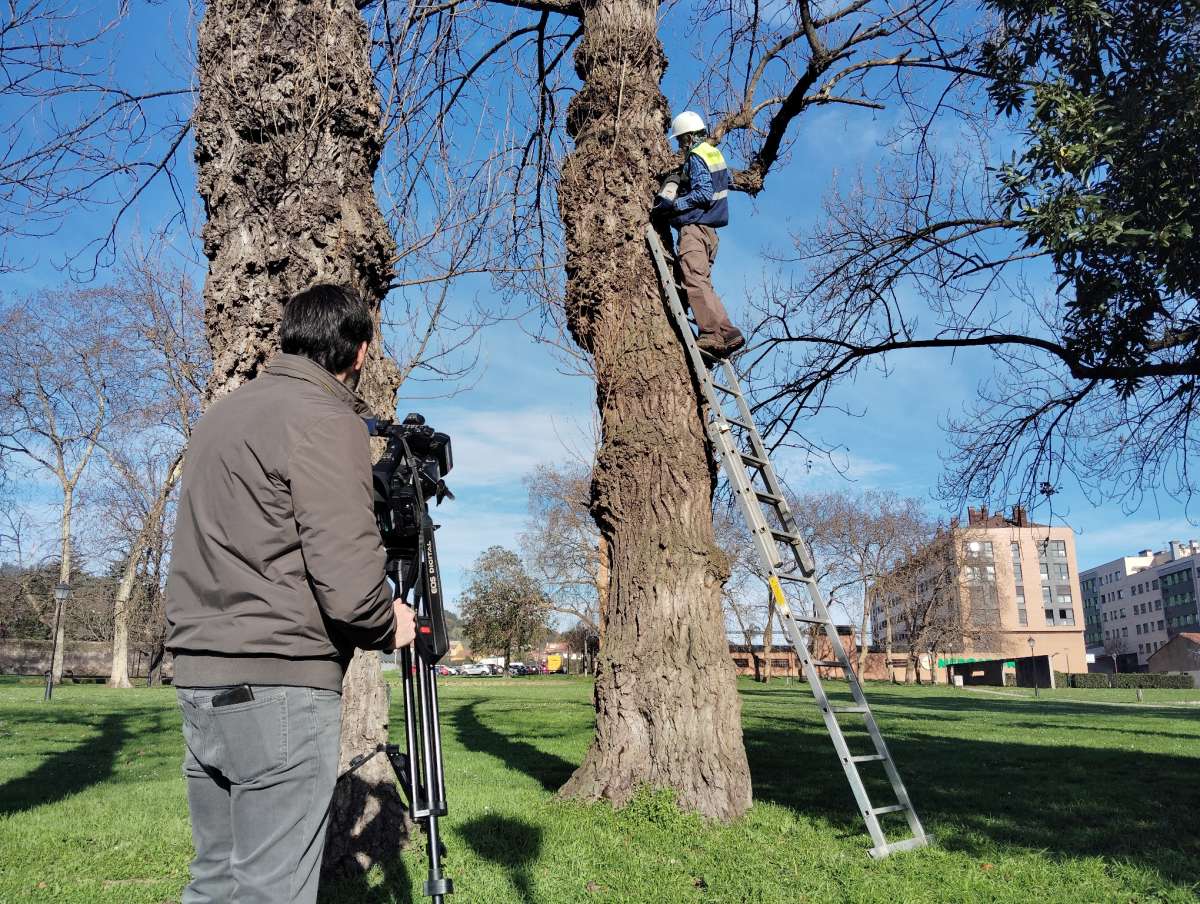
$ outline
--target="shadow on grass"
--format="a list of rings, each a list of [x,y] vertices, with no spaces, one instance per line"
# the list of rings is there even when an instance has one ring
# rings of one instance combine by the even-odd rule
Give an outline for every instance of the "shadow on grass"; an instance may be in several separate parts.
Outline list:
[[[60,801],[105,781],[113,776],[118,757],[130,734],[127,714],[107,714],[91,726],[94,730],[75,745],[64,749],[62,738],[54,736],[54,730],[79,729],[79,713],[63,711],[40,714],[37,719],[22,720],[30,729],[23,739],[32,755],[45,757],[31,772],[0,785],[0,817]],[[35,725],[43,729],[42,733],[36,733]]]
[[[1180,791],[1194,786],[1198,758],[1161,753],[1059,744],[1036,745],[1024,741],[1037,729],[1025,728],[1030,709],[972,698],[959,701],[890,695],[869,689],[884,735],[923,823],[941,847],[988,860],[998,846],[1044,851],[1059,857],[1103,857],[1124,860],[1156,871],[1163,879],[1189,887],[1196,881],[1194,865],[1200,854],[1200,828],[1195,819],[1193,797]],[[828,819],[849,837],[860,836],[866,846],[866,831],[823,725],[814,717],[769,721],[751,714],[744,731],[756,797]],[[929,733],[955,709],[972,710],[994,723],[995,739],[945,737]],[[863,764],[862,773],[876,807],[895,802],[877,764]],[[870,753],[865,733],[849,731],[852,753]],[[939,714],[913,730],[912,709]],[[903,838],[902,822],[884,827]],[[1086,731],[1105,731],[1105,726],[1088,723]]]
[[[371,785],[352,772],[339,779],[340,806],[332,813],[326,838],[319,899],[323,904],[412,904],[411,884],[400,851],[408,845],[423,844],[424,838],[406,817],[407,810],[397,784]],[[394,851],[394,855],[377,863],[384,880],[372,889],[364,864],[373,862],[379,851]],[[373,817],[365,825],[356,825],[358,814],[373,813]]]
[[[535,902],[531,886],[531,867],[540,855],[543,832],[541,828],[515,819],[493,815],[476,817],[460,826],[459,831],[478,855],[505,868],[520,901],[530,904]]]
[[[549,792],[556,792],[570,777],[577,765],[561,757],[544,751],[528,742],[516,739],[493,728],[480,719],[477,709],[484,700],[478,699],[471,702],[464,702],[453,711],[452,720],[460,742],[469,750],[494,756],[510,767],[519,771],[536,780]]]
[[[367,874],[361,873],[339,880],[322,881],[318,900],[320,904],[414,904],[410,880],[401,855],[396,855],[380,865],[384,880],[374,888],[370,887]],[[414,837],[412,843],[419,843],[420,839]]]

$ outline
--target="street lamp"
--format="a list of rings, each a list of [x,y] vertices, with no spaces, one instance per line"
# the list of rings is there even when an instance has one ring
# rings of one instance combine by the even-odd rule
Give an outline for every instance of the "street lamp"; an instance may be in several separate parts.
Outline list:
[[[50,701],[52,697],[54,678],[53,672],[55,660],[57,655],[57,647],[59,628],[65,603],[70,593],[70,585],[66,582],[61,582],[54,588],[54,596],[56,604],[54,625],[52,636],[52,646],[49,667],[46,674],[46,685],[44,695],[44,701]]]
[[[1034,657],[1035,639],[1031,635],[1027,640],[1030,650],[1031,665],[1033,669],[1033,675],[1035,694],[1035,698],[1040,696],[1036,660]]]

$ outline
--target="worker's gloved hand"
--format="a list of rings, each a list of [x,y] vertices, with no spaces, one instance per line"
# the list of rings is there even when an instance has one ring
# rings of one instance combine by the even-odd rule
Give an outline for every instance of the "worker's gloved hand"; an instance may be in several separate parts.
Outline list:
[[[654,203],[651,210],[651,216],[655,217],[670,216],[674,211],[674,202],[660,194],[655,196]]]

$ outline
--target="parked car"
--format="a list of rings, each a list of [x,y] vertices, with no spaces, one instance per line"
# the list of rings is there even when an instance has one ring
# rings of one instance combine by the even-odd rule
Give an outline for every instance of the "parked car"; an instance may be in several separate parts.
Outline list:
[[[510,663],[509,668],[509,673],[513,676],[524,676],[530,674],[529,669],[522,663]]]
[[[440,664],[436,668],[437,674],[441,676],[450,676],[456,674],[455,668]]]
[[[481,663],[474,663],[463,666],[460,673],[466,676],[489,676],[493,674],[492,667],[487,664]]]

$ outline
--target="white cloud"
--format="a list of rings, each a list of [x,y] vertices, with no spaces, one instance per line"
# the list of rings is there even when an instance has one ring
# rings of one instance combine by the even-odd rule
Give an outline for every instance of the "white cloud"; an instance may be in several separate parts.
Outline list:
[[[433,427],[451,435],[454,467],[448,481],[452,487],[490,487],[499,491],[508,486],[520,487],[520,480],[540,463],[560,462],[590,451],[589,412],[576,413],[546,408],[481,411],[460,408],[447,410],[430,419]]]
[[[1157,551],[1166,548],[1170,540],[1184,540],[1200,537],[1200,528],[1183,517],[1160,519],[1126,520],[1119,511],[1110,508],[1111,518],[1103,517],[1105,510],[1098,510],[1091,520],[1095,520],[1096,527],[1080,526],[1076,541],[1077,557],[1082,571],[1147,548]]]

